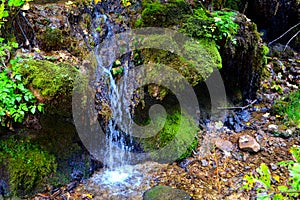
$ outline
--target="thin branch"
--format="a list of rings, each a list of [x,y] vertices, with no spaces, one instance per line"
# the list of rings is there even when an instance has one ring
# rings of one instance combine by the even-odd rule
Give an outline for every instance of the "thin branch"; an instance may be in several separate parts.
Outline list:
[[[244,110],[248,108],[253,105],[253,104],[257,102],[257,100],[252,101],[250,104],[249,104],[245,106],[241,107],[219,107],[216,109],[221,110],[236,110],[241,109],[239,110]]]
[[[280,39],[293,29],[299,25],[300,25],[300,23],[299,23],[295,25],[289,29],[279,37],[269,43],[268,46],[269,46],[273,43]]]
[[[24,19],[28,27],[30,27],[31,30],[33,34],[33,39],[32,44],[33,46],[36,45],[35,40],[36,42],[36,37],[34,36],[36,36],[33,26],[30,22],[25,15],[24,16],[22,10],[20,13],[19,11],[19,15],[23,18],[23,21]]]
[[[17,18],[16,21],[17,24],[21,32],[21,33],[23,36],[25,40],[25,45],[28,45],[26,44],[30,42],[29,41],[26,35],[26,34],[23,29],[21,24],[20,23],[19,18]]]
[[[285,46],[284,51],[285,51],[288,45],[300,32],[300,29],[287,43]]]

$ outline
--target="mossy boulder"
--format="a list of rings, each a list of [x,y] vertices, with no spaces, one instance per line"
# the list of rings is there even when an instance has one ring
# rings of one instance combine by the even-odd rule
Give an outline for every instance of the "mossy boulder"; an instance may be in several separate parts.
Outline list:
[[[182,190],[165,186],[156,186],[151,189],[146,191],[143,196],[143,200],[183,200],[190,200],[192,199],[190,195],[186,192]]]
[[[161,67],[167,66],[175,70],[179,73],[193,86],[207,79],[213,71],[222,68],[222,60],[217,48],[215,42],[207,39],[200,39],[198,40],[188,40],[184,42],[183,46],[181,46],[182,50],[182,56],[176,54],[169,51],[163,50],[153,49],[148,49],[142,50],[142,54],[145,63],[157,63],[155,68],[151,69],[151,73],[158,75]],[[176,43],[174,39],[174,44],[172,44],[172,48],[174,48],[174,52],[179,51],[179,47],[180,43]],[[165,47],[163,42],[160,38],[160,40],[153,40],[152,45],[156,47],[155,42],[160,42],[162,49]],[[170,80],[172,80],[172,75],[170,75]],[[168,76],[168,74],[164,74],[164,76]],[[164,44],[169,45],[171,44]]]
[[[45,149],[36,144],[32,143],[29,138],[19,137],[11,137],[5,140],[0,140],[0,164],[5,166],[8,170],[9,174],[9,182],[11,193],[15,195],[29,195],[39,190],[43,189],[44,185],[46,181],[56,170],[57,165],[55,161],[55,157],[52,155]]]
[[[185,14],[191,13],[191,9],[189,4],[186,1],[182,0],[173,0],[169,1],[166,3],[162,3],[159,1],[156,0],[152,1],[146,1],[142,3],[143,10],[142,11],[141,18],[137,20],[136,24],[134,25],[137,27],[168,27],[170,26],[179,24],[182,19],[183,19]]]
[[[197,147],[198,141],[196,137],[198,130],[196,123],[188,115],[179,113],[178,111],[171,111],[164,120],[163,116],[159,115],[155,117],[157,123],[157,127],[163,127],[160,131],[153,136],[147,138],[141,139],[141,145],[145,152],[149,152],[153,159],[163,162],[173,160],[181,160],[191,155],[192,151]],[[145,133],[145,135],[151,134],[153,133]],[[151,132],[153,129],[147,131]]]
[[[235,22],[240,25],[237,34],[234,36],[237,43],[233,44],[230,40],[227,45],[222,45],[220,42],[220,53],[222,58],[222,69],[220,70],[225,86],[228,95],[232,101],[236,95],[240,96],[239,93],[242,93],[241,98],[236,100],[235,104],[242,100],[251,99],[256,99],[256,92],[260,86],[260,82],[262,75],[263,69],[266,63],[266,54],[268,53],[268,49],[266,47],[263,43],[259,33],[257,32],[257,28],[255,23],[251,22],[246,16],[242,14],[238,14],[235,18]]]
[[[52,99],[61,96],[70,96],[72,91],[73,85],[72,85],[74,80],[77,75],[78,71],[75,67],[67,63],[63,63],[55,64],[51,62],[42,60],[26,60],[21,67],[17,69],[17,73],[20,73],[22,76],[22,80],[24,84],[29,85],[32,89],[36,91],[35,94],[40,95],[41,98]]]
[[[45,31],[40,35],[38,37],[39,42],[43,49],[48,50],[60,50],[64,43],[63,34],[62,30],[61,30],[57,28],[49,28],[47,27]]]
[[[50,153],[55,156],[57,163],[57,168],[56,172],[48,179],[47,183],[55,188],[70,183],[74,178],[74,173],[81,175],[81,178],[86,178],[89,176],[91,164],[90,161],[90,156],[89,154],[83,145],[76,131],[76,127],[64,116],[45,113],[40,116],[40,123],[43,128],[40,130],[29,130],[29,134],[35,137],[31,140],[44,148]]]
[[[28,39],[30,43],[35,44],[32,46],[37,46],[43,51],[53,51],[66,50],[73,55],[80,58],[84,57],[91,49],[92,44],[92,40],[87,39],[84,33],[88,31],[91,26],[91,15],[84,12],[88,9],[83,9],[84,5],[88,4],[91,2],[75,1],[73,2],[73,6],[61,3],[54,3],[58,0],[40,0],[37,2],[35,1],[31,3],[30,9],[27,13],[26,17],[32,24],[27,28],[33,33],[34,37]],[[26,41],[21,42],[25,43]],[[28,35],[26,32],[26,36]]]
[[[193,40],[185,38],[185,41],[176,41],[176,38],[167,38],[159,36],[152,36],[147,42],[151,43],[151,46],[161,47],[161,49],[154,48],[141,50],[141,56],[143,57],[144,63],[147,63],[147,75],[150,77],[158,77],[164,70],[164,80],[169,80],[155,84],[149,84],[148,91],[152,96],[162,100],[169,92],[164,88],[159,86],[180,83],[184,78],[190,85],[194,86],[204,81],[216,70],[220,69],[222,66],[222,60],[217,48],[216,44],[214,41],[207,39],[203,39]],[[168,73],[167,67],[176,70],[181,76],[175,78],[173,73]],[[178,84],[178,87],[183,89],[183,85]],[[168,51],[165,49],[171,50],[173,51]]]

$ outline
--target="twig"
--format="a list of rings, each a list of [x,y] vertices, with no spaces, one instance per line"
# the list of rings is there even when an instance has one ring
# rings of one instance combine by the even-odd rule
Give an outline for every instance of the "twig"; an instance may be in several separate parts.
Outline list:
[[[268,46],[269,46],[273,43],[280,39],[293,29],[299,25],[300,25],[300,23],[299,23],[295,25],[289,29],[279,37],[269,43]]]
[[[299,34],[300,30],[287,42],[287,44],[285,46],[284,51],[285,51],[289,43]]]
[[[219,107],[216,109],[221,110],[235,110],[239,109],[244,110],[251,106],[258,101],[256,100],[253,101],[249,104],[245,106],[241,107]]]
[[[23,36],[25,40],[25,45],[29,45],[30,43],[26,35],[26,34],[23,29],[21,24],[20,23],[19,19],[20,18],[16,19],[16,22],[21,32],[21,33]]]

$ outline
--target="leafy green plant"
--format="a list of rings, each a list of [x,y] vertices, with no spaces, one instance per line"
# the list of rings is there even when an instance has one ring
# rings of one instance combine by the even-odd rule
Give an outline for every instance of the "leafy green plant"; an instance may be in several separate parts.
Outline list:
[[[12,75],[8,75],[11,73],[9,70],[2,71],[0,74],[0,122],[2,126],[8,125],[7,126],[11,127],[12,121],[17,122],[22,122],[25,116],[25,114],[29,112],[33,114],[37,111],[35,110],[43,111],[43,104],[36,104],[35,97],[30,90],[26,88],[22,82],[22,76],[18,73],[13,72],[19,67],[20,63],[18,58],[15,59],[11,60],[12,70],[13,70]]]
[[[22,195],[30,193],[33,189],[37,187],[41,187],[45,180],[50,174],[55,172],[56,168],[55,157],[51,155],[44,149],[39,146],[34,144],[27,138],[22,138],[10,137],[9,139],[0,141],[0,163],[7,165],[9,171],[10,181],[10,185],[12,193],[16,195],[18,194]]]
[[[217,42],[224,40],[227,42],[229,40],[236,44],[236,41],[234,37],[238,30],[239,26],[238,24],[234,22],[235,17],[236,13],[235,12],[217,11],[210,13],[206,12],[204,9],[200,8],[199,9],[195,9],[193,14],[188,17],[186,21],[183,25],[183,32],[192,37],[199,38],[205,37],[216,41]]]
[[[257,199],[261,200],[270,199],[278,200],[289,199],[295,199],[299,197],[300,191],[300,146],[295,146],[290,149],[293,159],[292,161],[283,161],[278,164],[282,166],[287,166],[289,171],[290,176],[288,185],[280,185],[278,186],[272,185],[272,179],[279,181],[280,177],[272,176],[267,165],[263,162],[257,170],[258,175],[251,174],[244,177],[245,182],[243,188],[247,190],[255,189],[257,193]]]
[[[7,19],[12,13],[16,13],[21,6],[28,2],[33,1],[31,0],[1,0],[0,3],[0,29],[4,25],[7,20]]]
[[[37,108],[40,111],[42,111],[42,105],[35,105],[34,95],[26,88],[22,82],[22,76],[19,74],[14,72],[19,66],[19,59],[17,58],[10,60],[11,67],[10,71],[5,67],[4,57],[8,55],[13,48],[17,48],[18,44],[14,42],[5,41],[4,38],[0,37],[0,63],[3,67],[0,67],[0,122],[2,126],[8,125],[7,126],[11,127],[13,121],[18,122],[22,122],[26,113],[28,112],[35,113]],[[4,28],[3,27],[9,16],[17,12],[20,7],[31,0],[0,0],[0,28]]]
[[[217,40],[221,40],[220,41],[224,39],[232,41],[233,44],[236,44],[236,41],[234,37],[232,37],[236,34],[239,27],[239,25],[234,22],[234,18],[236,14],[235,12],[228,12],[220,11],[216,11],[212,13],[212,15],[214,19],[214,23],[216,27],[216,31],[214,35],[216,37],[213,39]]]

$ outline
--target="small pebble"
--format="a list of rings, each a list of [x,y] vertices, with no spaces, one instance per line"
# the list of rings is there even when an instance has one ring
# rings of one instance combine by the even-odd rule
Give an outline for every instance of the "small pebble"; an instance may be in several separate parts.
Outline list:
[[[281,145],[281,147],[286,147],[287,146],[286,143],[282,142]]]
[[[277,169],[279,167],[273,163],[270,163],[270,166],[273,171]]]
[[[201,159],[201,163],[202,167],[207,167],[208,165],[208,164],[207,160],[203,159],[202,161]]]

